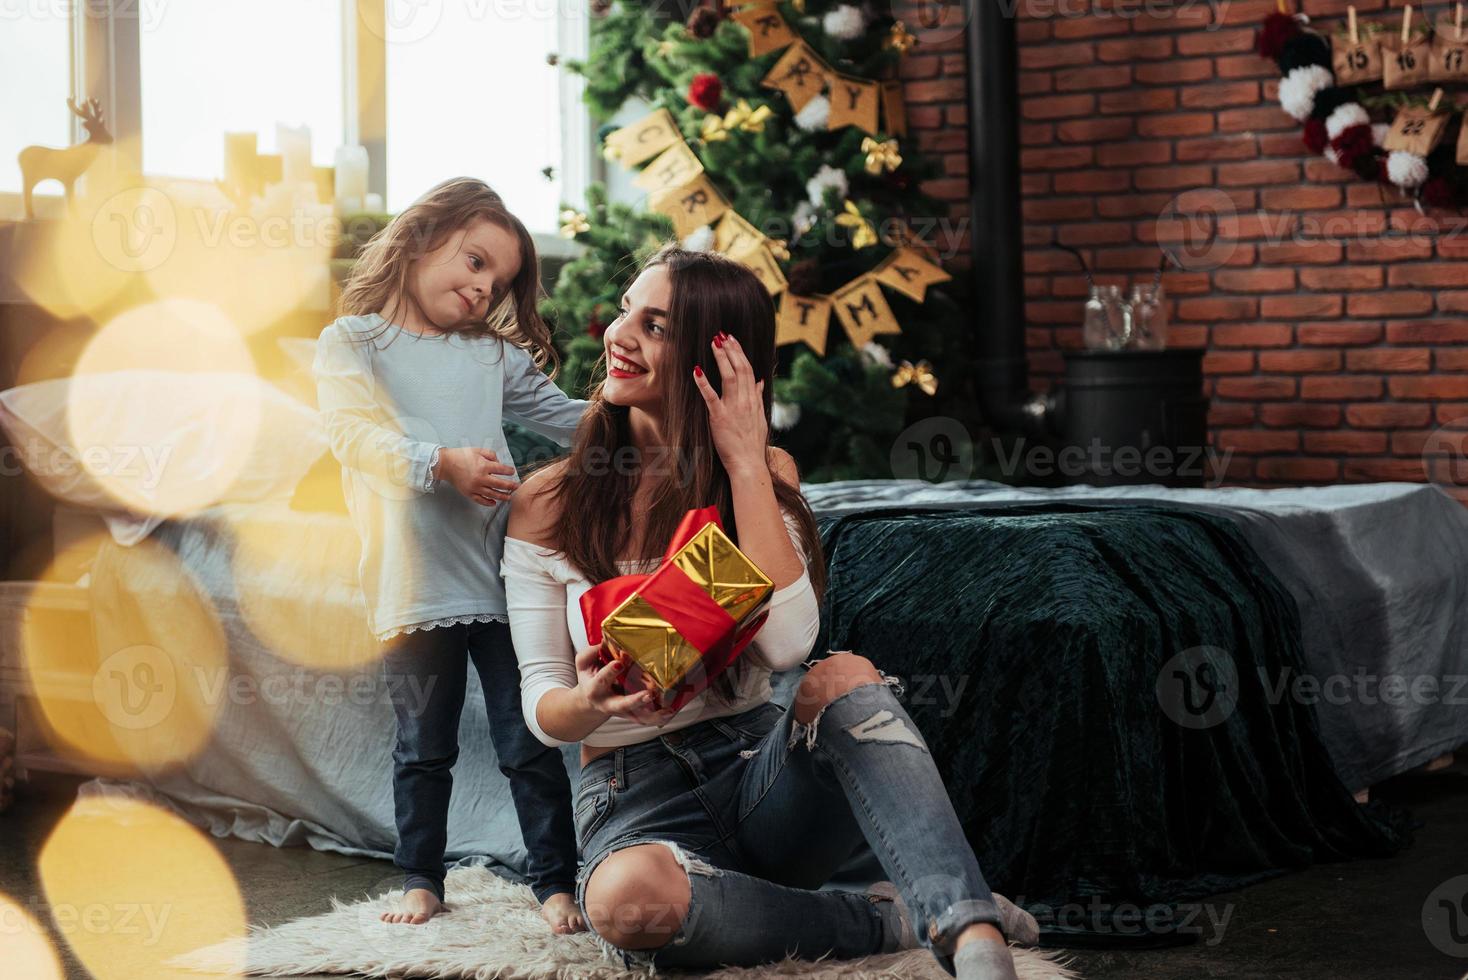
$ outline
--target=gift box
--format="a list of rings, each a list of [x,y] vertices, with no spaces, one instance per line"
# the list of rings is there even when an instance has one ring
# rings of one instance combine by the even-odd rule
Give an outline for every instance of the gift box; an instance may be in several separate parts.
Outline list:
[[[714,506],[688,512],[680,523],[657,569],[648,575],[627,575],[604,581],[582,595],[581,606],[589,642],[603,645],[603,664],[615,655],[605,647],[614,645],[629,656],[632,665],[617,687],[621,694],[650,689],[660,708],[680,709],[734,662],[766,620],[773,583],[725,534]]]

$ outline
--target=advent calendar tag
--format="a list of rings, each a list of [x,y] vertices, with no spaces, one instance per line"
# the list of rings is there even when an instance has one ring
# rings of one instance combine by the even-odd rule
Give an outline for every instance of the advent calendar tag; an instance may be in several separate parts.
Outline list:
[[[1461,19],[1461,4],[1458,12],[1452,17],[1438,21],[1431,43],[1431,55],[1430,80],[1435,81],[1468,81],[1468,25],[1464,25]]]
[[[1336,35],[1332,40],[1333,69],[1336,77],[1336,84],[1342,86],[1380,80],[1383,74],[1383,57],[1379,38],[1375,29],[1362,32],[1357,22],[1355,9],[1352,5],[1348,10],[1348,21],[1345,33]]]
[[[1433,150],[1441,138],[1449,120],[1449,114],[1418,106],[1408,106],[1400,109],[1383,143],[1383,148],[1389,151],[1404,151],[1425,157]]]

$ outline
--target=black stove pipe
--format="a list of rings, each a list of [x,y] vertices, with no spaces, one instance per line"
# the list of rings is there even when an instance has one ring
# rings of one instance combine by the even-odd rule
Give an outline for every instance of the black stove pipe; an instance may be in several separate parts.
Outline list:
[[[978,333],[974,382],[986,422],[998,433],[1041,435],[1058,429],[1058,409],[1054,398],[1029,393],[1026,351],[1021,210],[1018,71],[1014,0],[960,0],[964,4],[967,56],[968,138],[973,295]]]

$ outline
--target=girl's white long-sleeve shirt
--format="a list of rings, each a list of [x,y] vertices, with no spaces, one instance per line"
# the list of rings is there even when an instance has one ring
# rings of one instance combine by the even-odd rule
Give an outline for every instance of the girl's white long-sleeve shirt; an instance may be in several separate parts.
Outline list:
[[[522,707],[528,728],[547,746],[570,744],[544,732],[536,712],[540,701],[552,689],[577,687],[575,653],[589,644],[580,608],[580,597],[593,585],[564,558],[543,547],[509,536],[504,543],[503,569],[512,636],[521,672]],[[741,656],[743,674],[734,701],[725,701],[705,690],[691,700],[660,729],[613,716],[582,740],[589,746],[620,746],[638,743],[710,718],[737,714],[771,699],[770,673],[795,667],[808,657],[819,630],[819,606],[807,570],[796,581],[773,592],[767,621]],[[658,563],[654,559],[645,564],[621,563],[623,573],[650,572]],[[794,522],[787,514],[784,521],[799,554],[805,559]]]
[[[341,317],[321,332],[313,365],[319,401],[333,453],[342,465],[343,487],[352,520],[362,544],[359,572],[371,630],[380,640],[402,631],[463,622],[505,620],[508,614],[500,568],[509,507],[476,504],[430,474],[438,450],[474,446],[492,450],[501,462],[515,465],[501,425],[505,417],[567,446],[587,403],[567,397],[535,365],[528,352],[499,339],[455,334],[419,335],[371,315]]]

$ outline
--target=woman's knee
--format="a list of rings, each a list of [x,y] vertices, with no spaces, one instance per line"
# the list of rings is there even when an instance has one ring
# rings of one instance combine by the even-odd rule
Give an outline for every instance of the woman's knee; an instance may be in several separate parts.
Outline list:
[[[612,853],[597,866],[587,882],[585,898],[586,910],[591,926],[600,937],[615,946],[626,949],[649,949],[663,946],[674,937],[686,916],[691,896],[691,887],[686,873],[668,848],[660,843],[632,846]]]
[[[843,694],[861,685],[883,682],[883,678],[874,665],[865,657],[846,651],[832,653],[815,663],[807,672],[798,686],[795,698],[795,719],[803,724],[810,724],[823,707]]]

